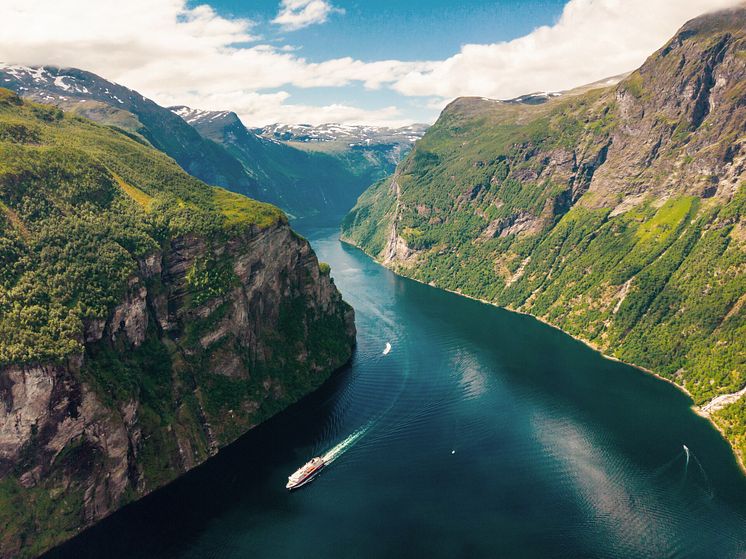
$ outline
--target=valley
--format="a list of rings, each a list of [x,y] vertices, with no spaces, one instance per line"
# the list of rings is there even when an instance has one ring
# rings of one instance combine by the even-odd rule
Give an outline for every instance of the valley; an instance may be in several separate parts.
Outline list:
[[[213,555],[225,558],[295,556],[315,558],[355,555],[363,558],[424,556],[444,559],[462,554],[535,558],[699,556],[738,557],[745,545],[746,483],[729,446],[707,421],[690,411],[691,400],[673,386],[627,365],[608,360],[561,332],[527,316],[509,312],[397,276],[355,248],[339,242],[336,228],[310,227],[300,229],[321,259],[330,263],[335,283],[355,310],[359,341],[352,362],[318,391],[246,435],[210,461],[142,501],[115,514],[43,559],[93,559],[105,554],[113,559],[186,559]],[[300,465],[360,432],[364,433],[309,485],[292,494],[285,489],[287,477]]]
[[[277,208],[206,184],[184,173],[172,159],[127,135],[46,105],[25,101],[8,90],[0,88],[0,380],[0,557],[33,557],[205,461],[241,435],[318,386],[350,359],[355,342],[354,310],[342,301],[325,265],[320,264],[307,242],[289,228],[286,216]]]

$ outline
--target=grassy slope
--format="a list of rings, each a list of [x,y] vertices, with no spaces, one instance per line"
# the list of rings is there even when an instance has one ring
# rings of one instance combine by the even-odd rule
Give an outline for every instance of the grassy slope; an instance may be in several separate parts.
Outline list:
[[[746,216],[746,188],[741,181],[732,197],[705,198],[684,192],[667,195],[643,194],[630,210],[612,216],[612,208],[623,199],[615,194],[590,191],[573,201],[565,173],[547,171],[547,157],[561,160],[568,150],[585,156],[602,153],[619,121],[616,89],[594,90],[536,106],[496,104],[474,99],[457,100],[443,114],[397,171],[401,194],[397,202],[388,180],[378,183],[365,192],[343,223],[343,236],[378,258],[386,258],[385,249],[395,210],[399,211],[397,230],[415,256],[389,262],[401,274],[540,317],[589,342],[608,354],[652,370],[684,386],[699,405],[719,394],[735,392],[746,384]],[[746,457],[746,408],[742,401],[717,413],[715,418],[744,461]],[[513,234],[508,228],[517,214],[533,217],[535,229]],[[633,74],[621,87],[642,96],[643,84],[639,74]],[[501,223],[505,236],[484,235],[490,223]],[[680,156],[684,143],[673,133],[671,157]],[[663,181],[666,177],[645,177],[644,181]],[[681,159],[691,166],[696,156]]]

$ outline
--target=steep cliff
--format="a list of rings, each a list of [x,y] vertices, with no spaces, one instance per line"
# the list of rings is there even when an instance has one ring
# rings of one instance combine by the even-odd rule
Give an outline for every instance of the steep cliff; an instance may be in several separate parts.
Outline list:
[[[652,370],[684,387],[724,431],[743,461],[746,457],[746,402],[737,396],[721,398],[716,406],[704,406],[715,397],[741,393],[746,383],[746,146],[746,7],[700,17],[686,24],[665,46],[616,86],[595,85],[529,102],[462,98],[451,103],[390,180],[379,182],[366,191],[343,223],[343,237],[404,275],[542,318],[615,357]]]
[[[316,387],[350,358],[355,336],[354,317],[306,241],[292,231],[280,210],[204,184],[187,175],[165,155],[120,133],[49,107],[22,101],[8,90],[0,90],[0,557],[32,557],[92,523],[206,460],[223,446]]]

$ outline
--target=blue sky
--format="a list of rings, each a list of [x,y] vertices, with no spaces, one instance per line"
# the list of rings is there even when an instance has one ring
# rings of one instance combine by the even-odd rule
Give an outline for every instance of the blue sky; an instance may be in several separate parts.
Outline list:
[[[561,13],[566,0],[413,0],[407,1],[385,0],[336,0],[333,5],[344,10],[344,14],[333,14],[324,25],[314,25],[292,32],[285,32],[270,22],[278,13],[278,0],[258,0],[249,2],[238,0],[217,0],[210,3],[218,12],[227,16],[246,17],[258,22],[257,31],[269,39],[299,46],[309,59],[319,61],[338,56],[350,56],[368,61],[389,58],[404,60],[426,60],[446,58],[455,54],[464,43],[492,43],[523,36],[540,25],[555,23]]]
[[[163,105],[184,104],[198,109],[235,111],[249,127],[277,122],[318,124],[326,122],[399,126],[414,122],[434,122],[442,108],[455,97],[468,95],[504,99],[538,91],[560,91],[631,71],[668,40],[684,22],[709,10],[736,5],[738,0],[262,0],[3,0],[3,38],[0,42],[0,63],[80,67],[138,91]]]

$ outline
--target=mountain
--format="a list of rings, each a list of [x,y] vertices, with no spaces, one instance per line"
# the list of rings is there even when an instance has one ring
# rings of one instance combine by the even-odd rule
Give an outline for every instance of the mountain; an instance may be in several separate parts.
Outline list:
[[[377,147],[389,150],[392,156],[392,161],[398,163],[400,154],[408,152],[417,140],[423,136],[429,126],[425,124],[416,124],[399,128],[382,127],[359,125],[327,124],[314,126],[306,124],[275,124],[256,129],[255,132],[262,137],[269,139],[296,144],[300,147],[310,149],[314,148],[330,150],[352,148],[366,148],[373,149]]]
[[[203,138],[169,110],[156,104],[139,93],[100,77],[92,73],[74,68],[40,67],[30,67],[14,65],[0,65],[0,86],[13,90],[25,98],[48,104],[53,104],[63,109],[107,125],[115,126],[135,135],[171,157],[188,173],[210,184],[221,186],[242,194],[258,197],[259,187],[255,180],[245,172],[241,164],[232,157],[221,147]]]
[[[138,138],[52,107],[23,100],[7,89],[0,89],[0,470],[0,557],[33,557],[201,463],[248,430],[315,388],[349,359],[355,339],[354,315],[335,287],[327,265],[318,262],[308,243],[289,228],[285,215],[276,208],[206,184],[184,172],[173,160]]]
[[[386,158],[372,157],[362,150],[355,153],[349,147],[333,153],[318,152],[296,149],[278,141],[273,141],[259,136],[245,127],[235,113],[228,111],[205,111],[182,106],[170,108],[205,138],[220,145],[241,163],[246,171],[260,186],[259,198],[278,205],[293,215],[300,217],[324,216],[337,222],[354,204],[357,198],[368,185],[392,172],[398,160],[392,159],[393,154]]]
[[[608,355],[651,370],[687,390],[702,413],[711,417],[735,448],[742,463],[746,460],[746,227],[746,7],[692,19],[639,69],[615,85],[583,88],[534,102],[460,98],[451,103],[393,175],[368,189],[342,223],[342,236],[402,275],[537,317],[585,341]]]
[[[236,115],[230,111],[210,112],[176,106],[175,112],[159,105],[136,92],[86,71],[72,68],[34,67],[0,64],[0,86],[13,90],[23,97],[39,102],[56,105],[62,109],[123,131],[169,155],[188,173],[208,183],[279,206],[295,217],[324,216],[341,216],[352,206],[359,195],[370,183],[392,173],[404,146],[373,146],[362,151],[346,147],[331,154],[311,153],[261,138],[244,127]]]
[[[306,151],[334,155],[347,161],[354,167],[365,163],[374,165],[387,173],[377,178],[391,174],[397,165],[411,150],[415,142],[423,136],[429,125],[425,124],[415,124],[400,128],[395,128],[355,125],[327,124],[315,126],[304,124],[288,125],[276,124],[254,130],[259,136]]]

